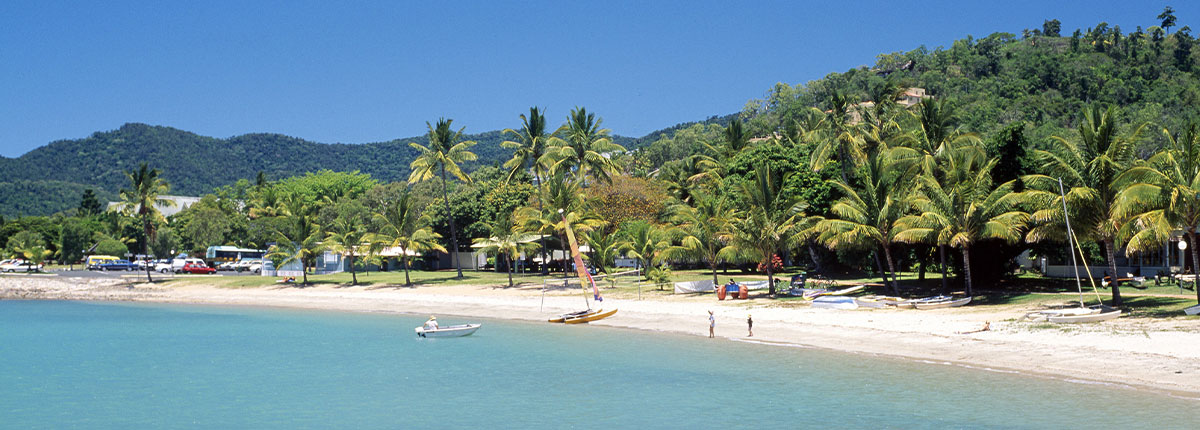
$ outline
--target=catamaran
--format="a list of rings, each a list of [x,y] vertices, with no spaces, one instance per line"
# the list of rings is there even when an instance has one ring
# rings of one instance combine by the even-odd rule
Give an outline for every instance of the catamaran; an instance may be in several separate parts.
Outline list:
[[[571,227],[562,209],[558,209],[563,221],[573,260],[575,264],[576,272],[585,291],[585,301],[589,309],[563,314],[548,320],[553,323],[580,324],[607,318],[615,314],[617,309],[606,311],[602,309],[592,309],[591,304],[587,299],[586,292],[589,285],[593,294],[593,299],[597,302],[602,302],[603,299],[592,277],[588,272],[584,263]]]
[[[1064,215],[1068,236],[1069,246],[1076,280],[1080,306],[1076,308],[1043,310],[1027,313],[1021,320],[1046,321],[1056,323],[1081,323],[1105,321],[1120,317],[1121,310],[1104,305],[1085,260],[1084,265],[1100,305],[1085,306],[1082,291],[1081,280],[1078,269],[1078,261],[1076,257],[1076,250],[1083,259],[1082,250],[1071,228],[1065,200],[1065,192],[1060,177],[1058,183],[1062,200]]]

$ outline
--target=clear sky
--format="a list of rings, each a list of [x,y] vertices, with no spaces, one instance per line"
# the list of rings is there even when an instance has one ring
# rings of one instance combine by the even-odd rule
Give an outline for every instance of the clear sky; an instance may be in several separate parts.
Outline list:
[[[366,143],[424,134],[425,122],[448,116],[469,133],[519,126],[518,115],[534,105],[545,107],[552,123],[560,123],[574,105],[596,112],[614,133],[634,137],[675,124],[739,111],[751,98],[761,98],[775,82],[801,83],[872,62],[878,53],[944,46],[959,38],[1040,27],[1044,19],[1059,18],[1064,34],[1107,20],[1127,33],[1139,25],[1149,27],[1167,3],[1176,9],[1180,25],[1200,25],[1200,7],[1181,1],[826,1],[804,2],[681,1],[478,1],[320,1],[74,2],[8,0],[0,3],[0,155],[14,157],[54,140],[77,138],[132,122],[166,125],[219,138],[254,132],[276,132],[320,142]]]

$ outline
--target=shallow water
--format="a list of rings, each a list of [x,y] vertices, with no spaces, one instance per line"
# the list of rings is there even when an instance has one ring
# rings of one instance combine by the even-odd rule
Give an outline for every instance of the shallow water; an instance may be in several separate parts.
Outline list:
[[[472,337],[449,339],[417,339],[411,330],[425,320],[417,316],[194,306],[100,303],[0,301],[0,428],[723,428],[1002,428],[1006,429],[1197,428],[1196,401],[1124,389],[859,355],[596,327],[489,321]],[[447,316],[443,324],[468,322]]]

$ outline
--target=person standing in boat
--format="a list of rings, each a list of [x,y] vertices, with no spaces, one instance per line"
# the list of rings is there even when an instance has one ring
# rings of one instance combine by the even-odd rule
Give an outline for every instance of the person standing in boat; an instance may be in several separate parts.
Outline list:
[[[715,324],[715,318],[713,313],[714,312],[710,310],[708,311],[709,315],[709,324],[710,322],[709,331],[709,338],[714,338],[715,336],[714,332]]]
[[[423,326],[424,330],[438,330],[438,324],[435,316],[430,316],[429,320],[426,321]]]

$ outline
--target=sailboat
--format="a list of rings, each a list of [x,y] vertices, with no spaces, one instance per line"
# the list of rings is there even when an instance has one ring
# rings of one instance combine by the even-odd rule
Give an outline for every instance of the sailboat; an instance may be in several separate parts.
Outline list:
[[[1078,270],[1078,261],[1076,257],[1076,251],[1083,258],[1082,250],[1071,228],[1065,200],[1065,192],[1060,177],[1058,181],[1064,212],[1064,218],[1067,228],[1069,245],[1079,296],[1080,307],[1076,308],[1047,310],[1031,312],[1025,315],[1021,320],[1046,321],[1056,323],[1081,323],[1105,321],[1120,317],[1121,310],[1104,305],[1095,286],[1095,282],[1091,277],[1091,273],[1084,259],[1084,266],[1100,304],[1093,306],[1085,306],[1082,291],[1081,279]]]
[[[587,299],[586,293],[589,285],[591,288],[595,302],[602,302],[603,299],[593,279],[586,269],[576,240],[570,225],[565,216],[564,210],[560,209],[558,211],[563,220],[565,231],[570,247],[572,258],[575,264],[576,272],[585,291],[585,301],[589,309],[560,315],[556,318],[551,318],[547,321],[554,323],[577,324],[590,322],[610,317],[617,313],[617,309],[606,311],[602,309],[592,309],[591,304]]]

